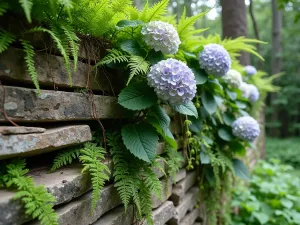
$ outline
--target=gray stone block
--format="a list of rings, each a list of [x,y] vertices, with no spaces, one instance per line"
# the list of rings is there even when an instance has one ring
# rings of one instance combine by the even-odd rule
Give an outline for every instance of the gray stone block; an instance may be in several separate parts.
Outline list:
[[[175,208],[172,202],[171,201],[167,201],[158,208],[154,210],[153,211],[153,215],[154,225],[163,225],[173,217],[175,216]],[[142,225],[146,225],[147,224],[145,220],[142,224]]]
[[[123,206],[120,206],[112,210],[100,217],[100,219],[93,224],[96,225],[130,225],[133,223],[134,215],[133,207],[131,206],[130,205],[125,213],[124,208]]]
[[[156,152],[156,154],[157,154],[159,155],[164,153],[165,151],[166,144],[164,142],[160,142],[162,143],[159,143],[159,146]],[[180,138],[176,140],[177,144],[177,150],[182,148],[183,146],[183,140],[184,139]]]
[[[85,93],[66,92],[58,91],[41,90],[41,94],[37,96],[36,90],[32,89],[7,86],[4,86],[6,92],[5,103],[4,107],[8,116],[13,120],[17,122],[25,121],[36,122],[63,121],[94,120],[93,109],[89,95]],[[98,95],[94,95],[93,100],[95,104],[95,109],[97,112],[98,119],[121,118],[124,116],[123,110],[120,105],[118,105],[116,97]],[[0,114],[0,121],[5,121],[4,115]],[[2,96],[0,96],[1,101]]]
[[[121,204],[121,201],[118,195],[117,190],[112,186],[114,185],[110,185],[103,188],[101,195],[101,197],[97,203],[95,210],[92,214],[91,211],[91,206],[92,194],[93,193],[89,192],[82,196],[56,209],[59,219],[59,225],[87,225],[92,224],[98,220],[102,215]],[[36,225],[41,224],[37,221],[29,222],[28,225]]]
[[[35,127],[31,127],[17,126],[19,127],[13,126],[0,126],[0,134],[6,135],[17,134],[21,134],[38,133],[42,133],[46,131],[46,129],[45,128]]]
[[[177,183],[185,178],[187,173],[186,174],[186,169],[180,169],[177,173],[175,177],[175,182]]]
[[[195,209],[185,215],[185,216],[179,223],[179,225],[190,225],[195,224],[193,223],[197,220],[196,219],[200,217],[200,210],[197,208],[195,208]]]
[[[30,156],[44,153],[56,150],[65,147],[82,143],[91,140],[92,136],[90,128],[88,125],[75,125],[73,126],[67,126],[49,129],[42,133],[25,134],[9,135],[0,135],[0,159],[8,158],[18,156]]]
[[[165,178],[161,180],[162,184],[162,199],[158,199],[156,196],[152,195],[152,208],[154,209],[158,207],[164,203],[171,195],[172,191],[172,180],[169,178]]]
[[[189,189],[195,184],[197,180],[197,176],[196,171],[191,171],[193,172],[188,172],[185,178],[181,181],[173,186],[172,194],[170,198],[171,202],[172,200],[175,206],[176,206],[180,204],[185,196],[185,194],[187,191]]]
[[[50,87],[54,89],[57,88],[70,88],[70,82],[64,66],[64,62],[62,57],[40,52],[35,52],[35,56],[34,58],[36,71],[38,75],[38,80],[40,85]],[[119,85],[115,85],[120,83],[117,74],[112,75],[107,73],[104,73],[102,69],[96,70],[87,64],[78,61],[77,70],[72,72],[72,88],[86,88],[89,82],[92,89],[111,93],[116,92],[117,94],[120,89]],[[20,49],[12,48],[12,47],[0,55],[0,80],[7,80],[11,82],[17,81],[21,81],[32,84],[32,81],[27,71],[26,64],[24,59],[25,53]],[[73,63],[71,61],[71,68],[73,67]]]
[[[180,204],[175,208],[175,216],[166,224],[174,225],[178,225],[181,220],[183,219],[187,212],[192,210],[196,204],[197,203],[198,191],[199,189],[195,187],[193,187],[187,192],[184,198]]]

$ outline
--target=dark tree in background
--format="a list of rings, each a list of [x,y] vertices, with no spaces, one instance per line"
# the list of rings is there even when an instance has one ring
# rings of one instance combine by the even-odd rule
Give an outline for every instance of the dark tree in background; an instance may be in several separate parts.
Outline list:
[[[222,12],[222,32],[223,38],[234,38],[242,36],[248,36],[247,16],[246,9],[245,1],[243,0],[221,0]],[[243,53],[241,54],[240,60],[241,64],[246,65],[250,64],[250,58],[249,54]]]

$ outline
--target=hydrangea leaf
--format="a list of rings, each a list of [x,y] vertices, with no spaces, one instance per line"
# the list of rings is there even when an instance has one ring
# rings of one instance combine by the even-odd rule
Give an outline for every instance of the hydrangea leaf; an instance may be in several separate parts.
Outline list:
[[[197,86],[198,85],[200,85],[206,83],[208,79],[208,75],[204,70],[200,69],[192,69],[193,72],[195,76]]]
[[[138,42],[134,40],[130,40],[132,39],[128,40],[125,40],[120,43],[120,48],[124,51],[129,53],[133,55],[143,56],[145,53],[141,48]]]
[[[226,141],[230,141],[234,138],[233,137],[231,133],[228,129],[224,128],[220,128],[218,131],[218,135],[222,140]]]
[[[237,97],[237,93],[229,90],[227,89],[225,90],[230,99],[234,101],[234,99],[235,101]]]
[[[143,22],[139,20],[122,20],[120,21],[115,25],[120,28],[131,27],[135,27],[140,25],[144,25],[144,22]]]
[[[190,130],[195,133],[200,133],[203,127],[203,125],[202,120],[198,119],[197,119],[194,117],[189,116],[188,118],[191,122],[191,125],[189,127]]]
[[[121,105],[125,108],[132,110],[142,110],[150,107],[155,104],[156,104],[157,100],[156,94],[154,93],[153,89],[148,86],[147,84],[143,83],[138,83],[129,86],[123,89],[120,94],[118,98],[118,103]]]
[[[217,108],[217,104],[213,95],[209,92],[206,91],[202,93],[201,98],[202,102],[204,106],[204,107],[210,115],[216,112]]]
[[[157,132],[162,135],[162,136],[165,140],[172,148],[177,149],[177,143],[174,138],[174,137],[169,128],[170,122],[170,118],[162,108],[158,105],[155,105],[148,114],[147,119],[147,120],[152,126],[156,128]]]
[[[197,119],[198,117],[198,113],[197,109],[193,103],[194,102],[190,101],[188,103],[181,105],[175,105],[177,106],[172,105],[172,108],[176,111],[182,114],[196,117]]]
[[[250,177],[248,169],[242,161],[238,159],[233,159],[232,162],[235,173],[235,175],[241,178],[242,179],[246,180],[250,180]]]
[[[229,142],[229,147],[230,151],[234,152],[235,154],[240,156],[244,156],[246,152],[246,149],[244,145],[238,141],[237,140],[233,140]]]
[[[150,162],[155,158],[156,152],[158,145],[158,137],[156,132],[154,128],[149,124],[143,123],[141,123],[136,125],[130,124],[128,124],[123,127],[121,132],[123,141],[126,147],[132,154],[138,158],[147,162]]]
[[[226,125],[231,126],[232,126],[233,122],[235,121],[235,117],[231,114],[227,112],[223,114],[223,119]]]
[[[269,220],[269,216],[266,214],[262,212],[253,212],[253,214],[252,214],[260,223],[261,224],[266,224]]]
[[[164,60],[164,56],[162,52],[158,51],[157,53],[155,50],[151,50],[148,54],[148,61],[153,65],[163,60]]]
[[[208,156],[205,152],[201,151],[200,154],[201,165],[202,164],[209,164],[210,163],[210,159],[209,154]]]

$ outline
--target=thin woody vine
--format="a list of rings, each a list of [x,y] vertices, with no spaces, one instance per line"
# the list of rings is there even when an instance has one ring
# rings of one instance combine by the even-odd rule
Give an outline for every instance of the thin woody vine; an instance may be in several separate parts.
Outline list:
[[[94,44],[99,47],[91,49],[88,62],[92,64],[96,61],[94,68],[118,70],[122,72],[126,84],[118,96],[118,102],[127,112],[128,117],[123,122],[123,126],[106,132],[94,110],[93,115],[98,121],[103,132],[102,138],[95,136],[92,142],[60,151],[55,158],[50,172],[77,161],[82,163],[82,173],[90,173],[92,188],[91,212],[95,210],[103,188],[112,175],[114,183],[126,211],[133,204],[136,223],[143,221],[153,225],[151,194],[162,199],[162,184],[152,169],[157,168],[167,176],[174,177],[181,166],[183,159],[179,152],[176,139],[184,138],[184,154],[187,159],[187,170],[197,170],[199,175],[199,185],[207,207],[210,224],[230,224],[227,212],[223,217],[217,216],[224,194],[230,191],[230,174],[249,180],[248,170],[241,159],[245,155],[247,147],[253,147],[253,142],[260,134],[260,125],[249,113],[259,109],[262,105],[267,92],[277,90],[272,84],[273,77],[264,78],[268,75],[250,65],[245,67],[239,64],[237,58],[242,50],[264,59],[256,52],[255,44],[264,42],[243,37],[223,40],[217,35],[205,37],[200,34],[207,29],[196,29],[194,24],[208,12],[187,18],[185,9],[177,24],[174,16],[166,16],[168,0],[163,0],[150,7],[147,2],[142,10],[138,10],[131,0],[67,0],[63,1],[57,0],[42,3],[38,0],[16,1],[6,1],[0,4],[0,17],[11,15],[25,19],[30,26],[13,31],[4,26],[0,29],[0,54],[9,51],[9,46],[21,46],[24,51],[26,67],[38,94],[43,92],[40,87],[34,61],[36,48],[27,37],[33,33],[44,33],[53,40],[55,47],[62,57],[71,87],[72,83],[72,71],[76,71],[81,40],[96,40]],[[26,175],[29,171],[26,167],[26,159],[14,159],[2,162],[0,174],[1,187],[16,190],[15,199],[20,199],[28,215],[33,219],[39,219],[42,225],[58,225],[58,217],[53,208],[55,200],[43,186],[36,186],[32,178]],[[165,111],[166,106],[181,116],[183,133],[175,138],[170,129],[171,120],[170,114]],[[104,162],[104,158],[109,155],[114,165],[113,175]],[[162,155],[156,154],[159,141],[166,143],[166,149]],[[106,45],[106,55],[98,61],[96,49],[100,49]],[[161,168],[160,160],[166,161],[167,169]],[[89,88],[89,94],[92,100],[93,91]],[[30,197],[32,204],[27,204]]]

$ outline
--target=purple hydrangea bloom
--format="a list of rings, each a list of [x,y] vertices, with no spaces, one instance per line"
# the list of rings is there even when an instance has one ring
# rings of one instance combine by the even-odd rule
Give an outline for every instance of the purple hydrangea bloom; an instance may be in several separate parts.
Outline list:
[[[226,49],[222,46],[218,44],[208,44],[204,46],[204,50],[199,54],[199,58],[200,66],[203,69],[209,74],[214,75],[218,77],[221,77],[225,75],[229,70],[231,66],[231,59],[229,54]]]
[[[242,83],[242,76],[237,70],[231,69],[226,73],[226,75],[222,77],[224,81],[233,87],[238,88]]]
[[[249,92],[249,94],[248,99],[252,102],[256,102],[259,98],[260,95],[258,90],[256,86],[252,84],[248,84]]]
[[[248,64],[245,68],[246,75],[251,76],[255,75],[257,72],[256,68],[253,66],[249,65]]]
[[[158,97],[163,100],[173,105],[179,105],[184,104],[192,100],[196,93],[196,82],[195,77],[191,69],[184,63],[175,59],[169,58],[171,59],[163,60],[152,66],[151,65],[150,71],[147,76],[149,86],[153,87]]]
[[[250,116],[243,116],[234,121],[232,128],[233,135],[243,140],[249,141],[251,142],[253,141],[259,136],[260,132],[260,127],[258,123],[255,119]]]
[[[142,33],[144,37],[143,38],[146,43],[152,48],[156,51],[160,51],[165,54],[175,54],[178,50],[178,48],[181,42],[179,38],[179,36],[174,26],[168,23],[160,21],[152,21],[143,27],[141,33]]]

